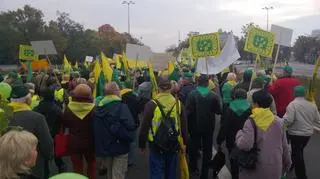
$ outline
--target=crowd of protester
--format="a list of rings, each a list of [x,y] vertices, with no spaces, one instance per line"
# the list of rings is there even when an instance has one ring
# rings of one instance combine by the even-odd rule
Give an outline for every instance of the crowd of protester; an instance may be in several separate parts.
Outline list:
[[[202,179],[209,179],[211,170],[215,179],[222,168],[213,166],[213,146],[216,140],[218,152],[229,152],[225,160],[230,162],[230,171],[233,179],[278,179],[290,172],[295,173],[297,179],[306,179],[307,175],[303,155],[304,149],[313,133],[320,130],[320,116],[316,105],[306,100],[306,90],[298,79],[292,76],[293,69],[287,65],[278,79],[263,71],[256,73],[252,70],[248,69],[243,72],[242,79],[238,80],[241,74],[227,71],[217,75],[194,74],[188,67],[181,70],[179,79],[171,80],[169,75],[157,74],[158,91],[155,95],[148,70],[135,71],[132,77],[134,85],[128,85],[128,77],[123,74],[119,77],[119,82],[109,82],[104,86],[104,96],[93,96],[96,84],[93,73],[79,73],[63,74],[56,70],[35,72],[31,81],[27,82],[25,78],[14,72],[8,73],[0,84],[0,98],[12,108],[13,114],[9,120],[8,128],[2,132],[0,139],[0,179],[22,178],[49,179],[53,174],[50,165],[54,162],[59,173],[67,172],[68,168],[65,156],[70,156],[73,172],[94,179],[98,175],[106,175],[108,179],[126,179],[128,168],[136,165],[137,150],[142,154],[148,153],[149,159],[149,179],[178,179],[179,152],[187,156],[190,177],[198,176]],[[68,135],[67,150],[64,155],[58,155],[56,150],[60,147],[56,139],[56,135]],[[214,138],[214,130],[219,130],[217,139]],[[250,153],[250,160],[242,161]],[[220,129],[215,125],[220,122]]]

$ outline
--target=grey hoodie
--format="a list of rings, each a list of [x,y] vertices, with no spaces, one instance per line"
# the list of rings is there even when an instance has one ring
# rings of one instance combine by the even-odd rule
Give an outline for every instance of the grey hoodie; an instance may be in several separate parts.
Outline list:
[[[140,98],[151,99],[152,97],[152,83],[150,82],[143,82],[143,83],[139,85],[137,93]]]

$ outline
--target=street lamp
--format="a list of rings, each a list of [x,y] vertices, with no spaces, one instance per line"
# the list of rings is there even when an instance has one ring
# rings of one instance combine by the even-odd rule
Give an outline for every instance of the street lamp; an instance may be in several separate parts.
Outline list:
[[[128,34],[130,34],[130,6],[131,4],[135,4],[135,2],[131,1],[123,1],[122,3],[123,5],[127,5],[128,9]]]
[[[269,29],[269,10],[275,9],[272,7],[274,6],[268,6],[270,7],[267,6],[261,9],[268,11],[267,12],[267,32]]]

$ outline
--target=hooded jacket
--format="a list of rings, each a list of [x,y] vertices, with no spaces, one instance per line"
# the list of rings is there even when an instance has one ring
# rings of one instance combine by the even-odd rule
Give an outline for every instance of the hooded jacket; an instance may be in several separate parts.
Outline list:
[[[39,142],[37,147],[38,155],[36,163],[36,166],[32,168],[31,173],[41,179],[45,179],[45,163],[53,157],[53,141],[51,136],[44,116],[36,112],[32,111],[30,107],[27,104],[21,103],[12,102],[8,105],[13,108],[13,118],[9,122],[9,126],[19,126],[28,131],[34,134],[38,138]]]
[[[134,137],[134,132],[136,129],[133,118],[127,105],[122,103],[120,97],[113,95],[108,95],[102,99],[98,105],[94,110],[94,119],[93,121],[94,137],[96,152],[96,157],[112,157],[121,155],[126,154],[130,151],[130,145]]]
[[[287,106],[294,100],[294,87],[295,87],[301,84],[301,83],[298,79],[291,77],[286,77],[279,79],[272,84],[272,86],[269,86],[268,89],[269,93],[271,93],[274,98],[276,104],[277,112],[278,116],[281,117],[285,114]]]
[[[76,153],[94,153],[94,149],[93,126],[93,109],[94,105],[91,99],[78,99],[73,97],[71,102],[68,105],[64,113],[63,118],[63,126],[69,128],[69,151],[71,154]]]
[[[213,132],[215,124],[215,116],[216,114],[220,115],[222,113],[221,106],[221,100],[219,96],[215,93],[209,90],[209,88],[207,87],[198,86],[195,90],[191,92],[187,100],[186,109],[187,110],[188,128],[189,132]]]
[[[289,171],[291,164],[291,160],[290,151],[284,129],[281,123],[273,113],[268,109],[258,108],[252,109],[252,114],[250,117],[254,122],[256,126],[257,136],[256,140],[257,142],[257,147],[259,150],[258,155],[258,159],[256,168],[253,172],[252,170],[240,169],[239,179],[271,179],[281,178],[283,170],[285,171]],[[253,148],[254,142],[254,128],[250,120],[246,120],[246,121],[242,130],[239,130],[236,136],[236,144],[238,148],[242,150],[248,151]]]
[[[225,119],[221,120],[221,124],[219,133],[217,139],[217,144],[221,145],[223,141],[226,141],[226,147],[230,150],[235,147],[235,137],[238,131],[242,129],[244,124],[247,119],[251,114],[251,107],[249,102],[245,99],[234,99],[230,104],[227,110]]]

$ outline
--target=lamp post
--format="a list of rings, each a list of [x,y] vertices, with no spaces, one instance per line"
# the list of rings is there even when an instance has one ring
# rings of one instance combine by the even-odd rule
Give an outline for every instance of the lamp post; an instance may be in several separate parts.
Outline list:
[[[127,5],[128,11],[128,34],[130,34],[130,6],[131,4],[135,4],[135,2],[131,1],[123,1],[122,3],[123,5]]]
[[[275,9],[272,7],[274,6],[267,6],[261,9],[268,11],[267,12],[267,32],[269,29],[269,10]]]

